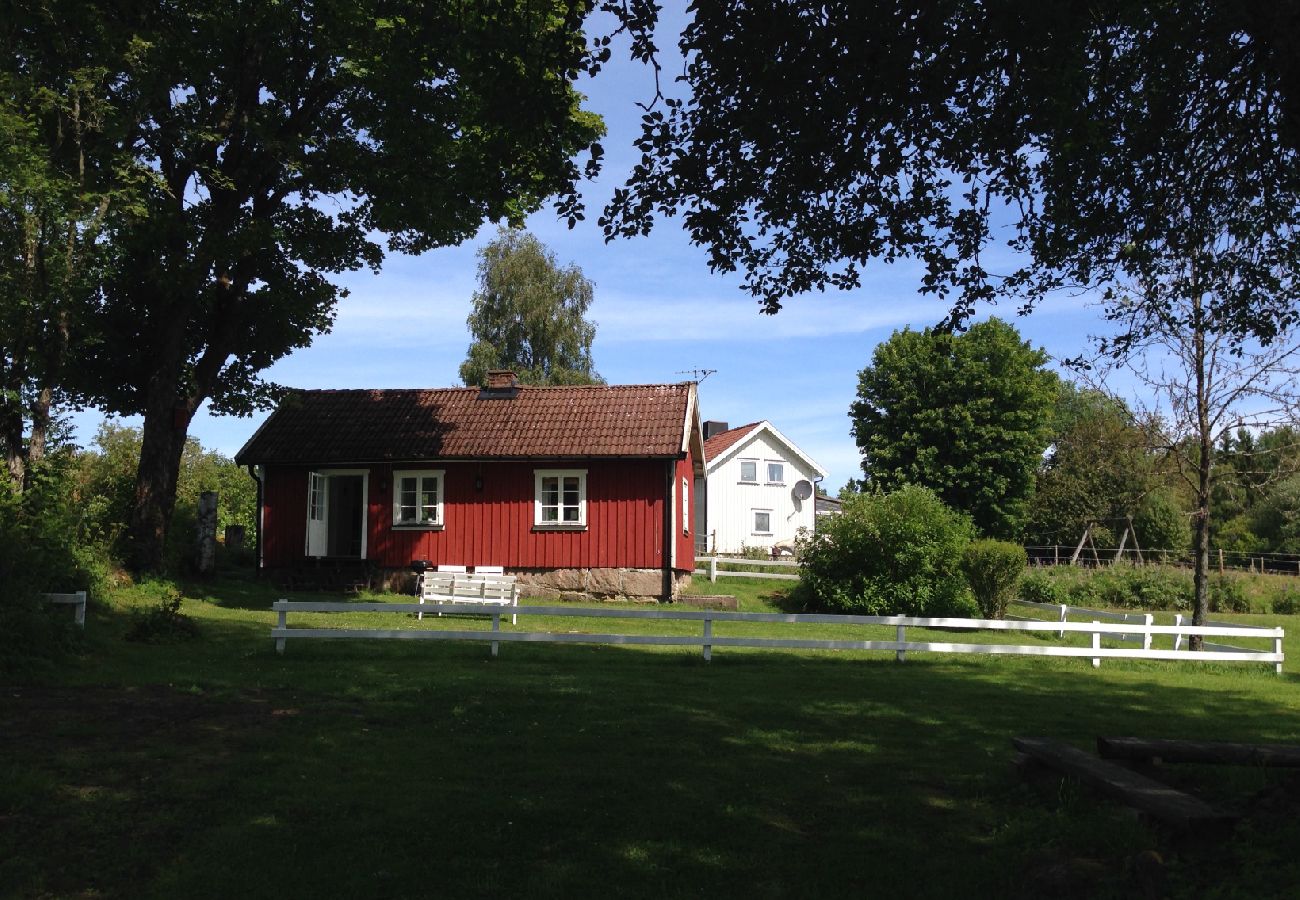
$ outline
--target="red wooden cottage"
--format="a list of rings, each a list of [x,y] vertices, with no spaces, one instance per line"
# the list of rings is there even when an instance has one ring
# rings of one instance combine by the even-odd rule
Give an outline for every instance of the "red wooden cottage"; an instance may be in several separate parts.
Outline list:
[[[407,571],[413,561],[470,566],[501,566],[536,590],[607,596],[675,596],[694,568],[693,501],[696,480],[703,477],[702,437],[695,384],[539,387],[519,386],[511,373],[493,373],[486,388],[300,391],[288,396],[235,457],[259,480],[258,565],[267,572],[290,571],[322,561],[366,561],[387,574]]]

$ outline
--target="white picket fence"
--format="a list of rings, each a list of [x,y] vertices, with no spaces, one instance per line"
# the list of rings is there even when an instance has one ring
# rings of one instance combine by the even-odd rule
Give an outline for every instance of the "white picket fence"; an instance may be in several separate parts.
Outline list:
[[[756,560],[734,557],[696,557],[696,563],[708,563],[707,568],[696,568],[693,574],[708,575],[711,583],[716,582],[719,577],[737,577],[799,581],[800,577],[797,573],[738,571],[717,568],[719,563],[741,565],[753,567],[765,567],[787,569],[798,569],[799,563],[794,560]]]
[[[744,613],[712,610],[672,609],[595,608],[571,606],[519,606],[507,614],[569,618],[694,620],[703,624],[700,635],[672,635],[560,632],[501,631],[501,611],[491,611],[491,631],[417,628],[381,629],[289,627],[289,613],[465,613],[464,606],[409,603],[358,603],[279,600],[272,605],[279,618],[271,633],[281,654],[288,638],[341,639],[455,640],[490,641],[492,656],[497,656],[500,643],[525,642],[685,646],[700,646],[705,660],[711,659],[713,647],[738,647],[816,650],[892,651],[899,662],[910,652],[1001,654],[1090,658],[1096,667],[1102,658],[1152,659],[1197,662],[1239,662],[1272,663],[1282,673],[1284,629],[1225,625],[1204,626],[1026,620],[993,620],[816,614]],[[854,626],[885,626],[895,628],[894,641],[727,636],[714,635],[715,622],[749,622]],[[1039,644],[981,644],[906,640],[907,628],[1035,632],[1080,633],[1092,635],[1092,647]],[[1273,652],[1237,649],[1192,651],[1181,649],[1180,639],[1175,649],[1156,649],[1151,646],[1152,635],[1271,638]],[[1123,639],[1124,635],[1139,635],[1143,648],[1101,647],[1102,635]]]

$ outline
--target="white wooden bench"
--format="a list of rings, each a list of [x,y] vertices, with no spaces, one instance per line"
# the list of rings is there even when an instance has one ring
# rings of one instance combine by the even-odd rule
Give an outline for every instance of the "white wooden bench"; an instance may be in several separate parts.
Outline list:
[[[425,572],[421,581],[420,603],[518,607],[519,593],[515,577],[508,575],[493,575],[446,572]],[[517,615],[512,614],[511,624],[517,624]],[[424,613],[418,613],[417,618],[422,619]]]
[[[46,593],[42,595],[45,600],[54,604],[75,606],[74,616],[76,624],[84,629],[85,625],[87,598],[87,591],[80,591],[73,593]]]

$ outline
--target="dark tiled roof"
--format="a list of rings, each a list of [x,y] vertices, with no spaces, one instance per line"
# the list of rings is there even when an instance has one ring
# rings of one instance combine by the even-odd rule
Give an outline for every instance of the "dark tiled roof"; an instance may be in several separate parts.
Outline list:
[[[240,464],[322,464],[455,458],[676,457],[682,450],[693,383],[661,385],[533,387],[521,386],[512,398],[482,397],[478,388],[299,391],[288,396],[235,457]]]
[[[705,460],[715,460],[728,449],[758,426],[762,422],[755,422],[715,434],[705,441],[704,446]]]

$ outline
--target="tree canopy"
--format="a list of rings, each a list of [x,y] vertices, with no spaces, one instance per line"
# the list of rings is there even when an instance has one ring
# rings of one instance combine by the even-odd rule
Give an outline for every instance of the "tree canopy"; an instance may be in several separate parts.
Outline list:
[[[593,367],[591,348],[597,326],[585,318],[593,299],[593,285],[576,265],[560,267],[554,255],[533,235],[523,230],[502,228],[495,239],[479,251],[478,286],[467,322],[474,340],[459,373],[465,385],[483,385],[490,369],[512,369],[523,384],[546,385],[604,383]]]
[[[115,264],[99,285],[99,302],[74,342],[81,351],[72,388],[81,399],[115,413],[145,415],[133,535],[137,568],[158,566],[188,422],[205,400],[218,412],[247,412],[270,397],[259,372],[329,328],[342,290],[329,276],[362,266],[379,267],[384,251],[417,252],[465,240],[487,219],[518,221],[556,194],[562,215],[577,216],[578,155],[594,149],[603,129],[598,117],[583,110],[573,82],[597,63],[581,28],[591,4],[585,0],[532,0],[528,2],[385,3],[325,0],[311,4],[253,2],[232,10],[199,2],[106,4],[84,0],[54,0],[38,4],[6,4],[0,16],[0,78],[19,81],[28,93],[57,92],[73,71],[97,66],[101,124],[78,158],[128,173],[140,189],[137,209],[115,221],[107,237]]]
[[[992,318],[957,336],[935,331],[900,330],[875,349],[871,364],[859,373],[858,397],[849,411],[868,487],[890,492],[910,483],[930,488],[947,504],[970,515],[982,534],[1019,540],[1033,489],[1035,469],[1048,442],[1051,408],[1057,396],[1057,376],[1045,368],[1046,354],[1029,346],[1011,325]]]
[[[1107,285],[1140,278],[1150,286],[1204,245],[1230,233],[1252,252],[1222,257],[1198,276],[1210,288],[1207,315],[1223,333],[1269,337],[1296,321],[1294,265],[1300,214],[1300,67],[1293,49],[1300,37],[1300,10],[1294,4],[1228,3],[1206,0],[1153,4],[1131,0],[1066,5],[1018,0],[824,3],[800,0],[755,4],[734,1],[696,5],[682,37],[684,99],[668,88],[644,117],[640,162],[601,220],[609,237],[645,233],[660,215],[680,214],[691,238],[708,249],[714,269],[743,272],[745,285],[771,313],[789,297],[816,289],[857,287],[864,266],[914,258],[924,267],[920,289],[950,299],[953,324],[964,319],[979,301],[1013,295],[1028,307],[1053,288]],[[646,35],[645,17],[627,14],[630,30]]]
[[[1138,514],[1144,498],[1159,485],[1152,450],[1156,440],[1122,401],[1100,391],[1081,388],[1069,381],[1062,382],[1052,418],[1049,448],[1038,471],[1026,529],[1026,539],[1031,545],[1044,546],[1077,543],[1089,523],[1097,523],[1107,531],[1093,539],[1107,546],[1127,518]],[[1164,549],[1181,549],[1184,542]]]

